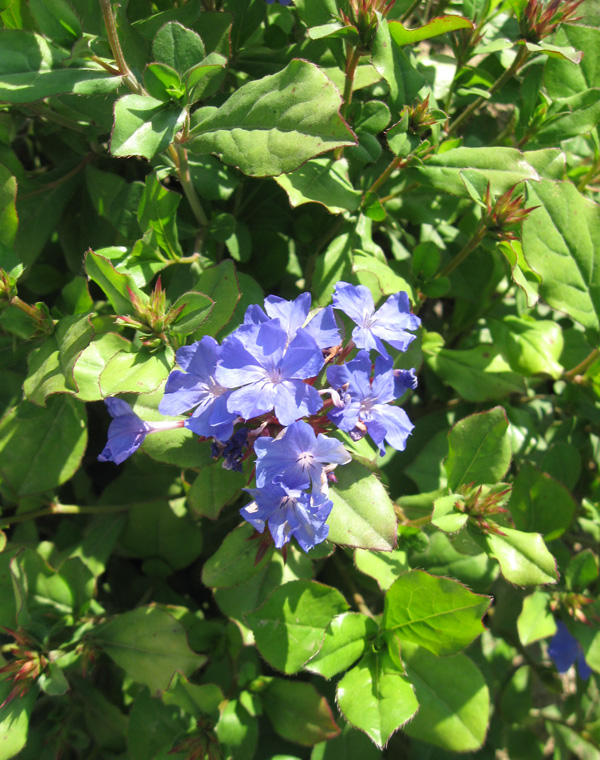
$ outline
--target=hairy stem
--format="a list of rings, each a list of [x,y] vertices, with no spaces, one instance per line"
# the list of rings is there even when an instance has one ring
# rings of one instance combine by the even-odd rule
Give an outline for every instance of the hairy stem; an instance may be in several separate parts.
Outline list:
[[[347,56],[345,75],[345,82],[343,96],[343,102],[340,111],[340,115],[345,118],[348,108],[352,101],[353,86],[356,69],[361,56],[359,50],[355,48],[349,48]],[[342,158],[344,147],[339,147],[334,153],[336,159]]]
[[[0,526],[3,527],[36,519],[42,517],[53,515],[76,514],[111,514],[123,512],[130,508],[131,504],[104,506],[88,506],[66,505],[58,503],[54,503],[49,506],[38,510],[28,512],[10,517],[0,517]]]
[[[115,18],[110,0],[100,0],[100,4],[109,42],[118,70],[124,81],[131,91],[137,94],[143,94],[144,90],[131,71],[124,57],[120,43]]]

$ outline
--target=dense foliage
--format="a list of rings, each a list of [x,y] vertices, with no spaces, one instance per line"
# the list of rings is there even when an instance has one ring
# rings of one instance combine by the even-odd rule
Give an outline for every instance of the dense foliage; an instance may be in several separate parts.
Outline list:
[[[595,0],[227,0],[0,0],[0,490],[1,760],[309,760],[442,759],[466,752],[476,758],[600,758],[600,475],[600,206],[600,12]]]

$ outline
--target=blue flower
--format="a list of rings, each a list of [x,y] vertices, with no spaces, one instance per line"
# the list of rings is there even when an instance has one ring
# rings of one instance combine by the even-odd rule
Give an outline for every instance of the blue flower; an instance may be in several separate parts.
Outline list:
[[[218,460],[222,455],[224,458],[223,467],[224,469],[242,472],[242,460],[243,450],[246,445],[248,432],[246,428],[242,427],[237,430],[226,442],[213,441],[211,451],[211,455],[213,459]]]
[[[322,493],[311,494],[295,489],[290,489],[280,484],[269,484],[263,488],[245,489],[254,498],[253,502],[240,510],[240,514],[262,534],[267,522],[276,547],[281,548],[294,536],[303,550],[308,551],[327,538],[329,527],[325,524],[334,504]]]
[[[222,349],[214,338],[206,336],[192,345],[180,348],[176,354],[176,361],[183,371],[173,370],[170,374],[165,387],[165,394],[158,407],[161,414],[177,416],[197,406],[191,417],[185,421],[185,426],[199,435],[225,441],[231,437],[236,414],[228,410],[227,403],[230,391],[218,383],[215,377],[217,365]]]
[[[381,341],[385,341],[398,350],[405,352],[415,336],[405,331],[417,329],[421,323],[420,319],[411,313],[408,295],[403,291],[390,296],[376,312],[371,291],[365,286],[356,286],[343,282],[339,282],[333,295],[333,306],[341,310],[357,325],[352,332],[353,341],[358,348],[369,350],[374,349],[384,356],[388,357],[388,352]]]
[[[246,330],[228,338],[222,346],[221,360],[216,373],[217,380],[227,388],[242,387],[232,392],[227,401],[227,407],[230,412],[241,416],[247,420],[274,410],[282,425],[288,425],[306,415],[315,414],[322,406],[321,398],[314,388],[303,381],[317,375],[324,363],[322,353],[312,337],[302,328],[298,329],[294,338],[288,346],[286,331],[281,328],[279,320],[275,319],[258,325],[249,326]]]
[[[312,427],[304,421],[298,421],[288,426],[281,438],[262,437],[257,439],[254,447],[257,458],[256,485],[261,488],[270,483],[280,483],[289,489],[303,489],[309,487],[312,482],[314,492],[321,492],[323,485],[323,476],[326,466],[332,464],[346,464],[352,459],[341,442],[321,434],[316,435]]]
[[[281,5],[286,6],[287,6],[291,5],[292,1],[293,0],[277,0]],[[264,1],[268,4],[274,4],[276,0],[266,0]]]
[[[336,393],[332,394],[335,406],[328,414],[329,419],[340,429],[349,433],[353,440],[358,440],[368,433],[379,449],[382,456],[385,452],[384,439],[394,448],[401,451],[405,449],[407,437],[414,427],[403,409],[389,404],[401,396],[407,389],[416,387],[416,378],[413,371],[394,370],[391,358],[377,357],[372,380],[371,379],[371,363],[368,352],[364,350],[358,353],[354,359],[344,365],[328,367],[327,373],[328,381]]]
[[[315,341],[319,348],[326,349],[337,345],[341,342],[341,338],[332,307],[327,307],[320,310],[305,324],[310,311],[311,297],[309,293],[303,293],[293,301],[288,301],[276,296],[268,296],[264,301],[265,311],[258,305],[249,305],[244,318],[244,324],[232,334],[236,336],[243,334],[251,325],[258,325],[273,319],[278,319],[280,328],[286,331],[288,344],[293,340],[299,328],[303,328]]]
[[[147,434],[163,430],[178,428],[184,426],[184,421],[169,421],[153,423],[145,422],[135,414],[129,405],[121,399],[113,397],[104,400],[110,414],[113,419],[109,427],[107,444],[97,459],[102,462],[112,461],[116,464],[120,464],[133,454],[142,444]]]
[[[557,621],[557,630],[548,647],[548,654],[554,662],[559,673],[565,673],[576,661],[580,678],[584,680],[588,680],[592,672],[585,659],[581,645],[576,638],[572,635],[563,621]]]

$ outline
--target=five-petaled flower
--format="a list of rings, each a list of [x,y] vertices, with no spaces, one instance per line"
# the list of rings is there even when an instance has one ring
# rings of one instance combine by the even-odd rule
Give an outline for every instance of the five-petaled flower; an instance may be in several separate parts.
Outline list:
[[[382,341],[386,342],[399,351],[405,351],[415,337],[406,330],[416,330],[420,325],[420,318],[410,312],[410,305],[407,293],[401,292],[391,295],[376,312],[372,292],[364,285],[355,286],[344,282],[339,282],[333,295],[333,306],[342,311],[356,324],[352,334],[353,341],[358,348],[369,350],[374,349],[384,356],[390,356]]]

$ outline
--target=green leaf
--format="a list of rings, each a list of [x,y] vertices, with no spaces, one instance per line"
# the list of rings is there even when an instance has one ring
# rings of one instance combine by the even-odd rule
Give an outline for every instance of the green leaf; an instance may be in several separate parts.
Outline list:
[[[540,206],[527,217],[522,226],[522,238],[523,252],[530,266],[541,276],[540,295],[552,307],[564,312],[597,335],[600,328],[600,270],[595,264],[595,252],[600,245],[600,208],[578,192],[574,185],[568,182],[543,182],[536,185],[527,185],[527,204]]]
[[[269,664],[287,674],[295,673],[319,650],[323,642],[326,628],[334,617],[349,608],[339,590],[311,581],[298,580],[286,584],[276,589],[262,606],[245,616],[246,621],[253,632],[259,651]]]
[[[514,482],[509,507],[516,528],[523,531],[541,533],[548,542],[561,536],[569,526],[575,514],[576,506],[572,496],[562,484],[547,473],[540,471],[525,461]]]
[[[221,106],[207,114],[194,126],[188,146],[193,153],[217,153],[225,163],[234,165],[249,176],[273,176],[293,171],[307,160],[328,150],[355,144],[353,135],[339,115],[341,99],[331,82],[314,64],[294,59],[282,72],[243,85]]]
[[[371,741],[367,735],[355,729],[346,722],[339,736],[331,740],[316,745],[311,753],[310,760],[381,760],[381,754],[377,748]]]
[[[156,390],[167,377],[173,365],[174,357],[172,349],[166,348],[153,352],[149,348],[144,347],[137,351],[120,351],[112,357],[100,375],[100,387],[103,397],[124,393],[148,393]]]
[[[144,81],[145,87],[149,95],[158,100],[168,103],[171,99],[178,100],[185,95],[185,87],[182,83],[180,77],[174,69],[164,64],[158,63],[150,63],[146,68],[144,72]]]
[[[454,533],[460,530],[466,523],[468,519],[468,514],[457,509],[457,505],[465,504],[461,495],[451,494],[436,499],[434,503],[434,508],[431,521],[433,525],[447,533]]]
[[[376,552],[360,549],[356,549],[354,553],[354,561],[358,570],[376,580],[381,590],[386,591],[393,583],[399,575],[408,569],[407,552],[401,549],[397,549],[390,552]]]
[[[443,348],[441,337],[434,333],[427,333],[423,339],[423,354],[428,365],[442,380],[456,390],[462,398],[468,401],[477,402],[506,397],[511,393],[524,393],[526,389],[522,376],[511,371],[510,367],[504,359],[496,346],[487,344],[464,350],[454,350]]]
[[[222,509],[240,495],[242,489],[247,483],[246,474],[222,468],[222,462],[217,462],[201,469],[191,486],[187,496],[188,506],[192,514],[196,517],[206,517],[213,520],[217,519]]]
[[[450,657],[438,658],[414,644],[407,644],[403,646],[402,655],[408,677],[414,686],[420,708],[415,718],[404,730],[411,737],[422,740],[452,752],[465,752],[478,749],[483,744],[487,731],[489,708],[489,692],[481,672],[465,654],[457,654]]]
[[[255,715],[251,715],[240,700],[230,700],[223,709],[215,729],[219,744],[223,747],[227,757],[236,758],[236,760],[253,760],[258,740],[258,721]]]
[[[539,299],[539,284],[541,280],[540,276],[529,267],[523,255],[521,242],[517,240],[511,241],[503,241],[499,242],[499,248],[507,260],[511,269],[511,277],[513,281],[523,292],[526,298],[528,307],[533,308]]]
[[[600,29],[587,26],[569,24],[560,26],[553,41],[558,45],[572,45],[576,50],[582,51],[583,56],[579,65],[558,57],[548,58],[544,67],[544,83],[549,95],[553,99],[566,98],[584,93],[599,85],[598,74],[598,63],[600,47]]]
[[[182,76],[205,57],[205,46],[200,36],[193,31],[176,22],[172,22],[164,25],[157,33],[152,43],[152,52],[155,60],[169,66]]]
[[[131,760],[151,760],[156,757],[161,757],[171,749],[177,736],[186,730],[186,724],[178,710],[151,696],[147,689],[142,689],[136,697],[130,710],[127,734],[127,743]],[[180,676],[176,672],[174,680]],[[163,696],[168,692],[163,692]]]
[[[330,498],[334,505],[327,523],[329,527],[328,539],[334,543],[368,549],[391,551],[396,546],[396,519],[393,504],[379,479],[364,466],[352,460],[349,464],[336,468],[337,483],[330,487]]]
[[[150,173],[146,179],[144,191],[141,198],[137,213],[139,225],[143,231],[152,230],[155,235],[157,243],[161,250],[165,252],[168,258],[173,259],[179,258],[183,255],[178,236],[176,216],[181,197],[178,193],[166,189],[159,181],[155,173]]]
[[[381,18],[377,29],[373,46],[372,60],[374,69],[387,81],[390,92],[390,104],[398,111],[405,105],[414,101],[420,90],[425,84],[425,78],[413,65],[404,51],[392,44],[391,29],[391,22]]]
[[[517,629],[521,643],[526,646],[539,640],[553,636],[557,629],[553,614],[550,610],[550,595],[543,591],[535,591],[523,600],[523,607],[517,619]]]
[[[309,746],[334,738],[341,732],[336,724],[330,707],[327,701],[311,684],[286,680],[279,678],[273,678],[261,693],[261,702],[277,733],[285,739],[305,746]]]
[[[354,235],[350,232],[345,232],[337,236],[330,244],[324,253],[319,256],[316,261],[312,284],[312,292],[314,297],[315,305],[326,306],[331,303],[331,297],[338,281],[348,281],[352,274],[352,252],[354,245]]]
[[[184,627],[174,618],[166,612],[154,606],[150,605],[121,614],[109,623],[95,628],[90,636],[93,642],[100,647],[120,666],[133,681],[146,685],[153,694],[167,690],[176,670],[188,677],[206,662],[206,658],[191,651],[188,644]]]
[[[135,313],[131,300],[129,289],[144,302],[147,298],[128,275],[117,272],[109,259],[90,250],[86,253],[84,265],[87,275],[103,290],[110,302],[116,314],[126,315]]]
[[[398,45],[401,46],[412,44],[450,32],[456,31],[460,29],[473,29],[474,25],[470,20],[458,15],[448,15],[433,18],[424,25],[416,29],[408,29],[399,21],[389,21],[389,29],[392,40]]]
[[[558,180],[564,176],[564,154],[556,148],[524,152],[512,148],[496,147],[469,148],[458,147],[433,156],[422,166],[408,171],[414,178],[443,192],[469,198],[469,194],[461,177],[461,173],[466,170],[478,170],[490,183],[491,194],[497,195],[505,192],[518,183],[527,180],[538,182],[544,179]]]
[[[498,345],[514,371],[530,376],[537,374],[546,374],[557,380],[562,374],[563,368],[558,360],[561,356],[564,345],[561,326],[556,322],[548,320],[539,320],[511,315],[505,315],[502,320],[490,319],[488,323],[494,343]]]
[[[38,407],[26,401],[8,410],[0,422],[0,471],[3,491],[13,497],[30,495],[52,489],[70,479],[78,469],[87,444],[86,415],[84,405],[66,396],[48,398],[46,407]]]
[[[69,688],[68,682],[61,668],[54,662],[48,663],[48,670],[41,674],[37,682],[42,691],[49,696],[60,696],[66,693]]]
[[[11,103],[30,103],[61,93],[72,93],[80,95],[88,95],[110,93],[121,85],[121,77],[110,74],[100,67],[69,68],[65,66],[69,55],[66,51],[54,46],[43,37],[28,31],[13,29],[6,29],[0,33],[0,100]]]
[[[568,139],[591,132],[596,126],[600,120],[600,86],[562,100],[557,100],[551,105],[546,114],[545,119],[535,136],[535,140],[538,145],[554,145]]]
[[[87,313],[62,318],[58,321],[55,331],[39,348],[33,350],[28,357],[29,373],[23,385],[25,397],[34,403],[43,406],[48,395],[58,393],[74,393],[77,389],[73,374],[75,365],[85,348],[89,345],[94,332]]]
[[[465,647],[485,630],[481,621],[490,603],[490,599],[473,593],[457,581],[433,576],[420,570],[412,570],[399,577],[386,594],[382,628],[388,631],[393,631],[400,641],[410,641],[428,649],[438,656],[456,653]]]
[[[326,628],[324,642],[318,653],[305,665],[304,669],[329,679],[352,666],[355,661],[364,654],[370,640],[374,639],[378,631],[378,625],[374,620],[361,613],[353,612],[346,612],[333,619]]]
[[[419,708],[412,684],[395,666],[386,651],[367,653],[356,667],[346,673],[337,686],[337,700],[341,711],[350,723],[366,733],[379,748],[383,748],[393,733],[413,717]]]
[[[132,556],[146,560],[160,559],[170,568],[175,571],[188,567],[202,553],[202,533],[187,515],[181,499],[169,502],[159,499],[152,501],[145,501],[132,504],[127,513],[127,521],[120,539],[120,546]]]
[[[158,153],[166,149],[173,140],[176,133],[183,126],[186,110],[176,106],[166,105],[160,100],[149,96],[135,95],[126,95],[118,100],[115,105],[115,120],[110,145],[111,154],[116,157],[142,156],[150,160]]]
[[[445,468],[448,475],[448,485],[452,491],[456,491],[459,487],[470,483],[481,484],[494,484],[502,480],[510,465],[511,459],[511,448],[508,433],[508,421],[503,407],[496,407],[490,411],[474,414],[458,422],[448,434],[449,453],[445,463]]]
[[[162,693],[162,701],[167,705],[176,705],[197,719],[202,715],[208,715],[216,713],[220,704],[225,698],[219,686],[213,683],[197,684],[192,683],[180,673],[176,673],[168,689]]]
[[[556,583],[558,579],[555,559],[547,548],[541,535],[537,533],[527,533],[508,528],[501,527],[502,535],[492,532],[485,535],[472,531],[473,538],[493,557],[498,560],[502,574],[510,582],[522,586],[552,583]]]
[[[12,175],[10,171],[2,164],[0,164],[0,243],[4,246],[11,247],[14,243],[18,225],[18,221],[15,203],[17,187],[16,179]],[[3,267],[7,272],[7,267]]]
[[[197,280],[193,289],[207,295],[215,302],[209,318],[194,334],[194,339],[198,340],[205,335],[214,336],[228,324],[234,315],[236,305],[240,298],[240,290],[234,263],[230,260],[226,260],[219,265],[205,269]]]
[[[568,588],[576,593],[581,593],[587,588],[592,586],[599,576],[598,563],[597,558],[590,549],[586,549],[574,555],[569,562],[565,575],[565,581]]]
[[[17,755],[25,746],[28,736],[29,720],[38,695],[37,689],[34,687],[21,698],[16,698],[4,706],[0,714],[0,760],[9,760]],[[0,682],[0,698],[2,702],[7,698],[14,684],[12,680],[8,678]],[[3,657],[0,663],[5,664]]]
[[[73,379],[77,389],[75,396],[82,401],[99,401],[103,399],[100,389],[99,380],[100,375],[112,357],[118,352],[127,348],[129,344],[125,338],[115,333],[105,333],[94,338],[78,357],[73,368]]]
[[[345,159],[336,160],[329,158],[317,158],[309,161],[294,172],[276,177],[277,183],[285,190],[288,195],[292,208],[311,202],[319,203],[327,208],[332,214],[339,214],[345,211],[355,211],[360,205],[362,196],[361,192],[353,187],[348,177],[348,163]]]
[[[256,562],[257,553],[260,547],[258,542],[251,540],[254,530],[249,524],[245,522],[226,536],[215,554],[210,557],[204,565],[202,573],[202,580],[205,586],[212,588],[220,588],[234,586],[247,582],[251,578],[261,572],[269,562],[273,553],[273,545],[266,551],[260,562]]]

